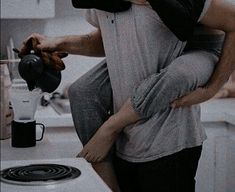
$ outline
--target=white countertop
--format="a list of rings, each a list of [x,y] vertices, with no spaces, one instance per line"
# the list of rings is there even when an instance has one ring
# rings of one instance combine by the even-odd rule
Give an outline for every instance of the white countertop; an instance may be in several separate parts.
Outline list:
[[[235,98],[227,98],[223,99],[218,99],[210,100],[202,104],[201,105],[201,121],[204,122],[224,122],[229,123],[233,125],[235,125]]]
[[[221,99],[211,100],[201,104],[201,111],[202,113],[201,118],[202,122],[226,122],[235,125],[235,98],[227,98],[225,99]],[[59,115],[54,109],[49,106],[50,107],[39,107],[39,110],[37,110],[36,115],[37,122],[41,122],[45,124],[48,127],[73,127],[73,122],[71,114],[69,114]]]
[[[9,160],[17,160],[50,159],[73,158],[75,158],[82,148],[82,145],[79,140],[74,128],[70,127],[65,128],[65,127],[52,128],[48,127],[47,127],[45,131],[44,137],[42,141],[37,142],[35,147],[25,148],[15,148],[11,147],[11,139],[1,140],[1,159],[2,161]]]
[[[42,123],[47,127],[72,127],[74,126],[71,114],[66,114],[60,115],[50,106],[45,107],[39,106],[37,112],[36,110],[35,118],[37,121],[38,122]]]
[[[91,165],[85,159],[81,158],[76,158],[77,154],[81,151],[82,145],[79,140],[74,128],[72,127],[58,127],[56,128],[46,127],[43,140],[42,141],[38,141],[34,147],[22,148],[17,148],[11,147],[11,139],[2,140],[0,141],[1,153],[1,169],[23,165],[35,164],[42,163],[54,163],[68,165],[73,166],[77,168],[82,172],[81,176],[74,180],[69,181],[69,186],[65,183],[64,185],[63,183],[42,186],[36,185],[35,186],[13,185],[5,183],[1,183],[1,187],[0,191],[15,192],[31,191],[40,192],[63,192],[70,191],[91,192],[95,191],[100,192],[112,192],[108,187],[101,179],[98,175],[93,169]],[[39,133],[40,129],[37,132]]]
[[[75,158],[82,148],[82,146],[75,132],[74,128],[71,127],[67,128],[58,127],[60,128],[46,128],[44,137],[42,141],[37,142],[36,146],[27,148],[15,148],[11,147],[11,139],[3,140],[1,142],[1,169],[23,165],[51,163],[55,164],[61,164],[66,165],[73,166],[77,168],[82,172],[81,176],[74,180],[72,180],[67,183],[62,183],[47,185],[35,185],[30,186],[18,185],[14,185],[2,182],[0,191],[15,192],[31,191],[40,192],[62,192],[71,191],[91,192],[95,191],[100,192],[111,192],[111,191],[94,170],[90,164],[86,160],[82,158]]]

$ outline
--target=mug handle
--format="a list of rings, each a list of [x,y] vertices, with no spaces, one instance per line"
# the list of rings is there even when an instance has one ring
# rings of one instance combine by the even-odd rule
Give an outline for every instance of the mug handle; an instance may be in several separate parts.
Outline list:
[[[41,123],[36,123],[36,125],[41,125],[42,130],[42,134],[40,138],[38,139],[35,140],[37,141],[41,141],[43,138],[45,130],[45,125]]]

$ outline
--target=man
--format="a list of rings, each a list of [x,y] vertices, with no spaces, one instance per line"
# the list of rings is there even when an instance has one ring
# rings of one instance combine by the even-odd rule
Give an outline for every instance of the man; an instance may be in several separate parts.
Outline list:
[[[41,38],[39,48],[55,51],[66,51],[73,54],[79,54],[93,56],[104,56],[104,50],[106,56],[113,93],[114,109],[116,114],[109,119],[114,126],[114,131],[119,132],[123,127],[140,119],[143,120],[132,126],[126,127],[119,136],[117,144],[117,162],[120,174],[124,179],[120,180],[121,186],[123,191],[154,191],[158,190],[173,191],[173,187],[178,191],[193,191],[194,185],[193,179],[196,171],[198,160],[200,156],[202,142],[204,141],[205,136],[200,126],[196,126],[200,120],[198,116],[196,108],[192,109],[188,108],[182,109],[167,109],[157,113],[153,110],[149,117],[140,117],[141,114],[133,110],[133,104],[138,103],[138,97],[136,102],[130,102],[129,98],[134,87],[139,85],[146,78],[154,73],[164,74],[160,70],[167,67],[176,66],[171,63],[184,47],[184,45],[174,37],[162,23],[160,18],[147,6],[142,6],[133,5],[131,9],[125,13],[111,14],[105,12],[92,10],[87,12],[87,17],[90,23],[97,27],[97,31],[93,32],[88,36],[73,36],[50,39]],[[234,8],[227,3],[219,0],[213,0],[201,21],[205,25],[223,30],[227,33],[223,52],[220,60],[207,88],[209,89],[199,88],[185,99],[189,98],[193,95],[192,103],[196,103],[211,97],[224,82],[234,68],[232,61],[234,61],[233,51],[234,35]],[[82,93],[86,93],[81,97],[77,97],[74,91],[70,91],[71,104],[74,116],[80,109],[81,103],[85,106],[90,106],[87,93],[93,94],[93,91],[89,89],[83,92],[84,87],[77,84],[72,86]],[[80,154],[92,162],[100,158],[93,154],[94,144],[100,144],[100,139],[96,140]],[[104,109],[99,108],[100,112],[104,114],[100,122],[101,126],[108,117],[106,108],[111,108],[112,103],[109,101],[104,104],[102,99],[94,101],[97,106],[103,104]],[[177,174],[172,172],[177,171],[176,166],[180,167],[183,173],[181,177],[190,183],[184,186],[182,181],[177,178]],[[145,86],[149,85],[147,80],[138,92],[146,93]],[[209,76],[213,68],[208,64],[209,67],[203,77]],[[107,68],[102,66],[100,72],[107,73]],[[108,94],[102,97],[110,100],[110,92],[108,89]],[[198,85],[205,83],[208,79],[204,78]],[[185,135],[179,135],[183,131],[179,127],[183,127]],[[216,62],[216,58],[212,55],[210,59]],[[189,123],[186,117],[190,116],[189,120],[194,121]],[[167,72],[171,70],[166,69],[165,74],[173,74]],[[177,146],[177,140],[183,145]],[[94,113],[90,120],[98,114]],[[165,169],[167,174],[164,174],[162,167]],[[88,108],[80,113],[91,110]],[[161,50],[165,52],[164,54],[160,52],[155,52]],[[102,89],[102,83],[97,89]],[[185,138],[189,135],[192,140]],[[178,105],[178,101],[172,104]],[[113,144],[113,140],[107,145]],[[148,44],[143,42],[142,37]],[[160,138],[161,135],[168,137]],[[92,81],[97,82],[94,77]],[[75,125],[77,120],[74,117]],[[103,79],[104,83],[108,79]],[[120,121],[125,123],[120,125]],[[192,157],[191,161],[187,157]],[[128,116],[123,115],[127,112]],[[194,133],[188,133],[187,130]],[[143,131],[149,134],[143,134]],[[174,185],[178,183],[179,187]],[[123,176],[128,173],[127,177]],[[166,43],[168,39],[169,45]],[[79,101],[83,96],[83,100]],[[114,122],[118,120],[117,124]],[[182,125],[178,124],[180,121]]]
[[[134,102],[132,98],[132,102],[133,103],[129,102],[126,107],[124,106],[122,111],[122,109],[102,125],[103,126],[101,127],[106,129],[106,133],[100,131],[102,129],[100,128],[95,135],[91,140],[84,148],[80,156],[84,156],[87,160],[91,161],[97,161],[101,160],[103,155],[106,155],[106,153],[110,148],[110,143],[114,143],[113,142],[112,136],[120,132],[120,129],[116,128],[118,127],[117,120],[118,120],[120,124],[119,128],[121,128],[121,129],[130,123],[134,123],[141,118],[148,116],[148,119],[151,114],[146,114],[142,111],[139,111],[136,107],[135,100]],[[227,21],[225,18],[232,18],[230,27],[231,26],[235,27],[234,26],[234,16],[231,14],[226,13],[225,10],[228,10],[228,5],[225,4],[227,3],[223,3],[219,5],[217,3],[219,2],[213,2],[210,7],[208,11],[206,16],[203,18],[201,22],[210,26],[217,28],[219,27],[218,22],[225,23],[224,19]],[[223,74],[224,75],[222,75],[224,79],[218,79],[213,76],[212,77],[211,81],[209,82],[209,86],[204,88],[200,88],[194,92],[190,95],[184,98],[183,101],[184,101],[186,105],[186,99],[191,97],[191,101],[196,103],[197,102],[201,100],[199,99],[208,99],[214,95],[217,91],[220,86],[221,86],[228,76]],[[140,145],[135,145],[137,146],[142,150],[144,149],[146,151],[141,154],[141,151],[138,151],[133,144],[133,139],[130,134],[128,136],[128,128],[125,128],[125,133],[121,133],[122,136],[120,140],[125,144],[124,148],[128,148],[128,145],[133,147],[129,147],[129,151],[125,151],[125,149],[120,150],[121,146],[121,142],[119,141],[117,145],[118,145],[119,149],[118,150],[118,156],[125,160],[129,161],[136,162],[138,161],[138,158],[134,159],[130,156],[128,157],[127,153],[132,154],[131,153],[131,150],[135,150],[139,152],[140,156],[143,156],[143,154],[147,154],[146,150],[149,150],[149,148],[144,148],[144,147]],[[224,57],[224,53],[226,56],[226,52],[223,52],[222,60],[219,62],[216,72],[215,70],[215,74],[217,73],[218,75],[218,68],[220,68],[220,73],[220,74],[224,72],[221,71],[221,63],[228,65],[229,74],[232,72],[233,68],[233,58],[232,58],[227,57],[232,60],[230,61],[223,61]],[[205,18],[211,17],[212,14],[214,18],[216,18],[216,15],[213,15],[215,13],[214,10],[218,9],[219,6],[221,11],[219,14],[221,19],[217,19],[218,23],[215,24],[214,24],[212,20],[212,23],[208,22]],[[130,182],[128,182],[127,178],[130,178],[134,176],[136,172],[134,170],[129,176],[125,177],[123,177],[123,175],[127,175],[128,171],[124,171],[120,175],[125,179],[122,179],[122,181],[126,179],[127,181],[125,187],[130,186]],[[148,106],[153,106],[157,107],[161,106],[161,101],[157,103],[156,101],[156,103],[152,102],[152,100],[156,100],[157,97],[153,97],[155,98],[149,99],[147,100],[150,101],[151,105],[149,104]],[[144,139],[139,138],[140,141],[146,145],[144,142],[148,142],[149,141],[149,143],[153,144],[154,143],[148,140],[150,138],[148,137]],[[182,117],[178,116],[180,122],[180,119],[182,124],[181,126],[183,126],[188,123],[182,121]],[[230,30],[228,25],[227,28],[223,25],[220,29],[222,29],[226,31]],[[129,164],[125,161],[121,164],[128,166],[126,167],[131,167],[132,164]],[[133,130],[129,129],[132,131],[131,135],[137,135],[138,133],[132,129]],[[229,41],[228,38],[225,42],[225,48],[226,46]],[[126,137],[125,136],[131,141],[129,142],[123,138],[122,137]],[[177,106],[178,102],[179,101],[177,101],[172,104]],[[198,145],[200,144],[195,144],[199,141],[195,141],[194,146]],[[186,114],[190,117],[190,112],[185,114],[186,117]],[[196,122],[201,121],[198,119],[194,119]],[[148,131],[142,127],[143,132],[144,131]],[[127,152],[123,155],[122,153],[123,151]],[[148,86],[148,83],[145,83],[146,87]],[[172,124],[177,122],[178,121],[173,121]],[[136,168],[137,170],[138,166],[132,166]],[[136,115],[135,117],[135,112],[139,112]],[[133,110],[133,109],[133,104],[135,108],[135,110]],[[141,132],[141,128],[137,131]],[[117,170],[120,170],[120,166],[119,166]],[[192,75],[194,75],[189,72],[187,73]],[[151,110],[155,112],[158,110]],[[143,136],[145,135],[143,134],[138,134]],[[194,95],[198,96],[199,97],[194,97]],[[229,66],[232,66],[229,70]],[[194,121],[192,117],[191,121]],[[180,136],[176,136],[177,139]],[[141,162],[144,162],[143,158]],[[146,176],[144,176],[140,178],[144,178]],[[139,113],[141,115],[138,117]],[[173,125],[168,125],[169,127]],[[137,188],[140,190],[139,186]],[[189,177],[192,178],[192,175]],[[176,177],[173,180],[175,179],[177,181]],[[203,61],[202,59],[202,63],[204,63]],[[152,93],[152,89],[150,89],[151,91]],[[169,94],[165,96],[169,96]],[[163,104],[164,102],[164,98],[163,100]],[[141,102],[139,102],[140,104],[141,106]],[[152,105],[152,103],[156,104]],[[135,143],[139,143],[137,142],[135,141]],[[176,144],[180,144],[178,143],[176,142]],[[195,149],[195,153],[196,155],[196,151]],[[199,63],[198,65],[195,66],[199,66]],[[198,126],[193,125],[196,127]],[[156,132],[155,135],[153,136],[156,136]],[[208,16],[209,13],[210,16]],[[76,88],[76,86],[73,87]],[[147,157],[144,158],[147,159]],[[121,161],[120,158],[119,161]],[[146,186],[148,186],[147,183]],[[191,62],[193,61],[188,61]],[[208,77],[210,76],[209,74]],[[204,83],[206,82],[205,80]],[[111,129],[114,128],[116,129]],[[188,168],[189,169],[190,165]],[[168,176],[170,175],[169,173]]]

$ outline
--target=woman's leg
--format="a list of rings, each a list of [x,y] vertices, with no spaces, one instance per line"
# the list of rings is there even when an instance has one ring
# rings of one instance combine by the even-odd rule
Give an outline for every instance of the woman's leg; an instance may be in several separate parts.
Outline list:
[[[83,145],[85,145],[90,139],[100,126],[109,118],[112,108],[112,91],[110,83],[109,76],[106,63],[101,63],[96,66],[90,70],[81,77],[76,81],[69,87],[68,94],[70,102],[72,115],[76,131]]]
[[[143,118],[148,118],[162,110],[169,108],[172,101],[178,98],[200,86],[204,85],[210,77],[213,71],[215,65],[218,60],[218,57],[210,52],[196,50],[188,52],[177,58],[166,68],[159,73],[152,75],[141,83],[134,91],[131,98],[123,106],[119,111],[108,119],[99,129],[84,148],[80,155],[84,156],[87,160],[101,161],[107,154],[110,148],[113,144],[118,134],[124,127],[137,121]]]
[[[195,89],[200,86],[203,86],[209,79],[214,69],[215,65],[219,58],[214,53],[198,50],[193,50],[185,53],[181,56],[172,61],[170,65],[166,68],[162,70],[159,74],[154,74],[137,86],[132,95],[132,103],[135,110],[141,117],[150,118],[154,114],[166,108],[170,107],[171,102],[180,97]]]
[[[109,117],[112,112],[112,91],[108,72],[106,63],[101,63],[96,66],[89,71],[80,78],[70,86],[68,93],[70,102],[72,115],[76,131],[83,145],[87,144],[87,143],[97,130]],[[118,186],[114,172],[112,166],[111,157],[108,157],[106,160],[99,163],[92,163],[92,166],[101,177],[108,185],[113,191],[119,191]]]

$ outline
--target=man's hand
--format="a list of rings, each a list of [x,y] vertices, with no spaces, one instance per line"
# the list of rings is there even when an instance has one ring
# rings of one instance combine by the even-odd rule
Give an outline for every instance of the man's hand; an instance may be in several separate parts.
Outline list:
[[[213,97],[216,93],[218,91],[209,89],[206,87],[200,87],[198,88],[192,92],[180,98],[175,100],[171,103],[171,107],[173,108],[186,107],[190,107],[192,105],[201,103],[206,101]]]
[[[45,65],[58,71],[64,70],[65,68],[64,61],[60,60],[68,55],[67,53],[58,52],[59,49],[57,48],[58,44],[58,39],[60,38],[49,38],[45,36],[41,35],[37,33],[34,33],[28,37],[23,43],[19,52],[18,57],[22,58],[27,55],[33,50],[36,55],[40,57],[43,61]]]
[[[222,98],[226,98],[233,97],[234,99],[235,95],[235,82],[233,83],[226,83],[222,89],[216,94],[214,98],[218,98],[216,99]]]
[[[32,34],[24,40],[20,50],[20,54],[25,55],[29,53],[30,52],[29,47],[31,47],[28,44],[31,39],[33,39],[34,40],[32,45],[31,46],[32,47],[34,51],[44,51],[49,52],[60,51],[58,46],[59,44],[59,38],[53,38],[47,37],[43,35],[36,33],[34,33]]]

